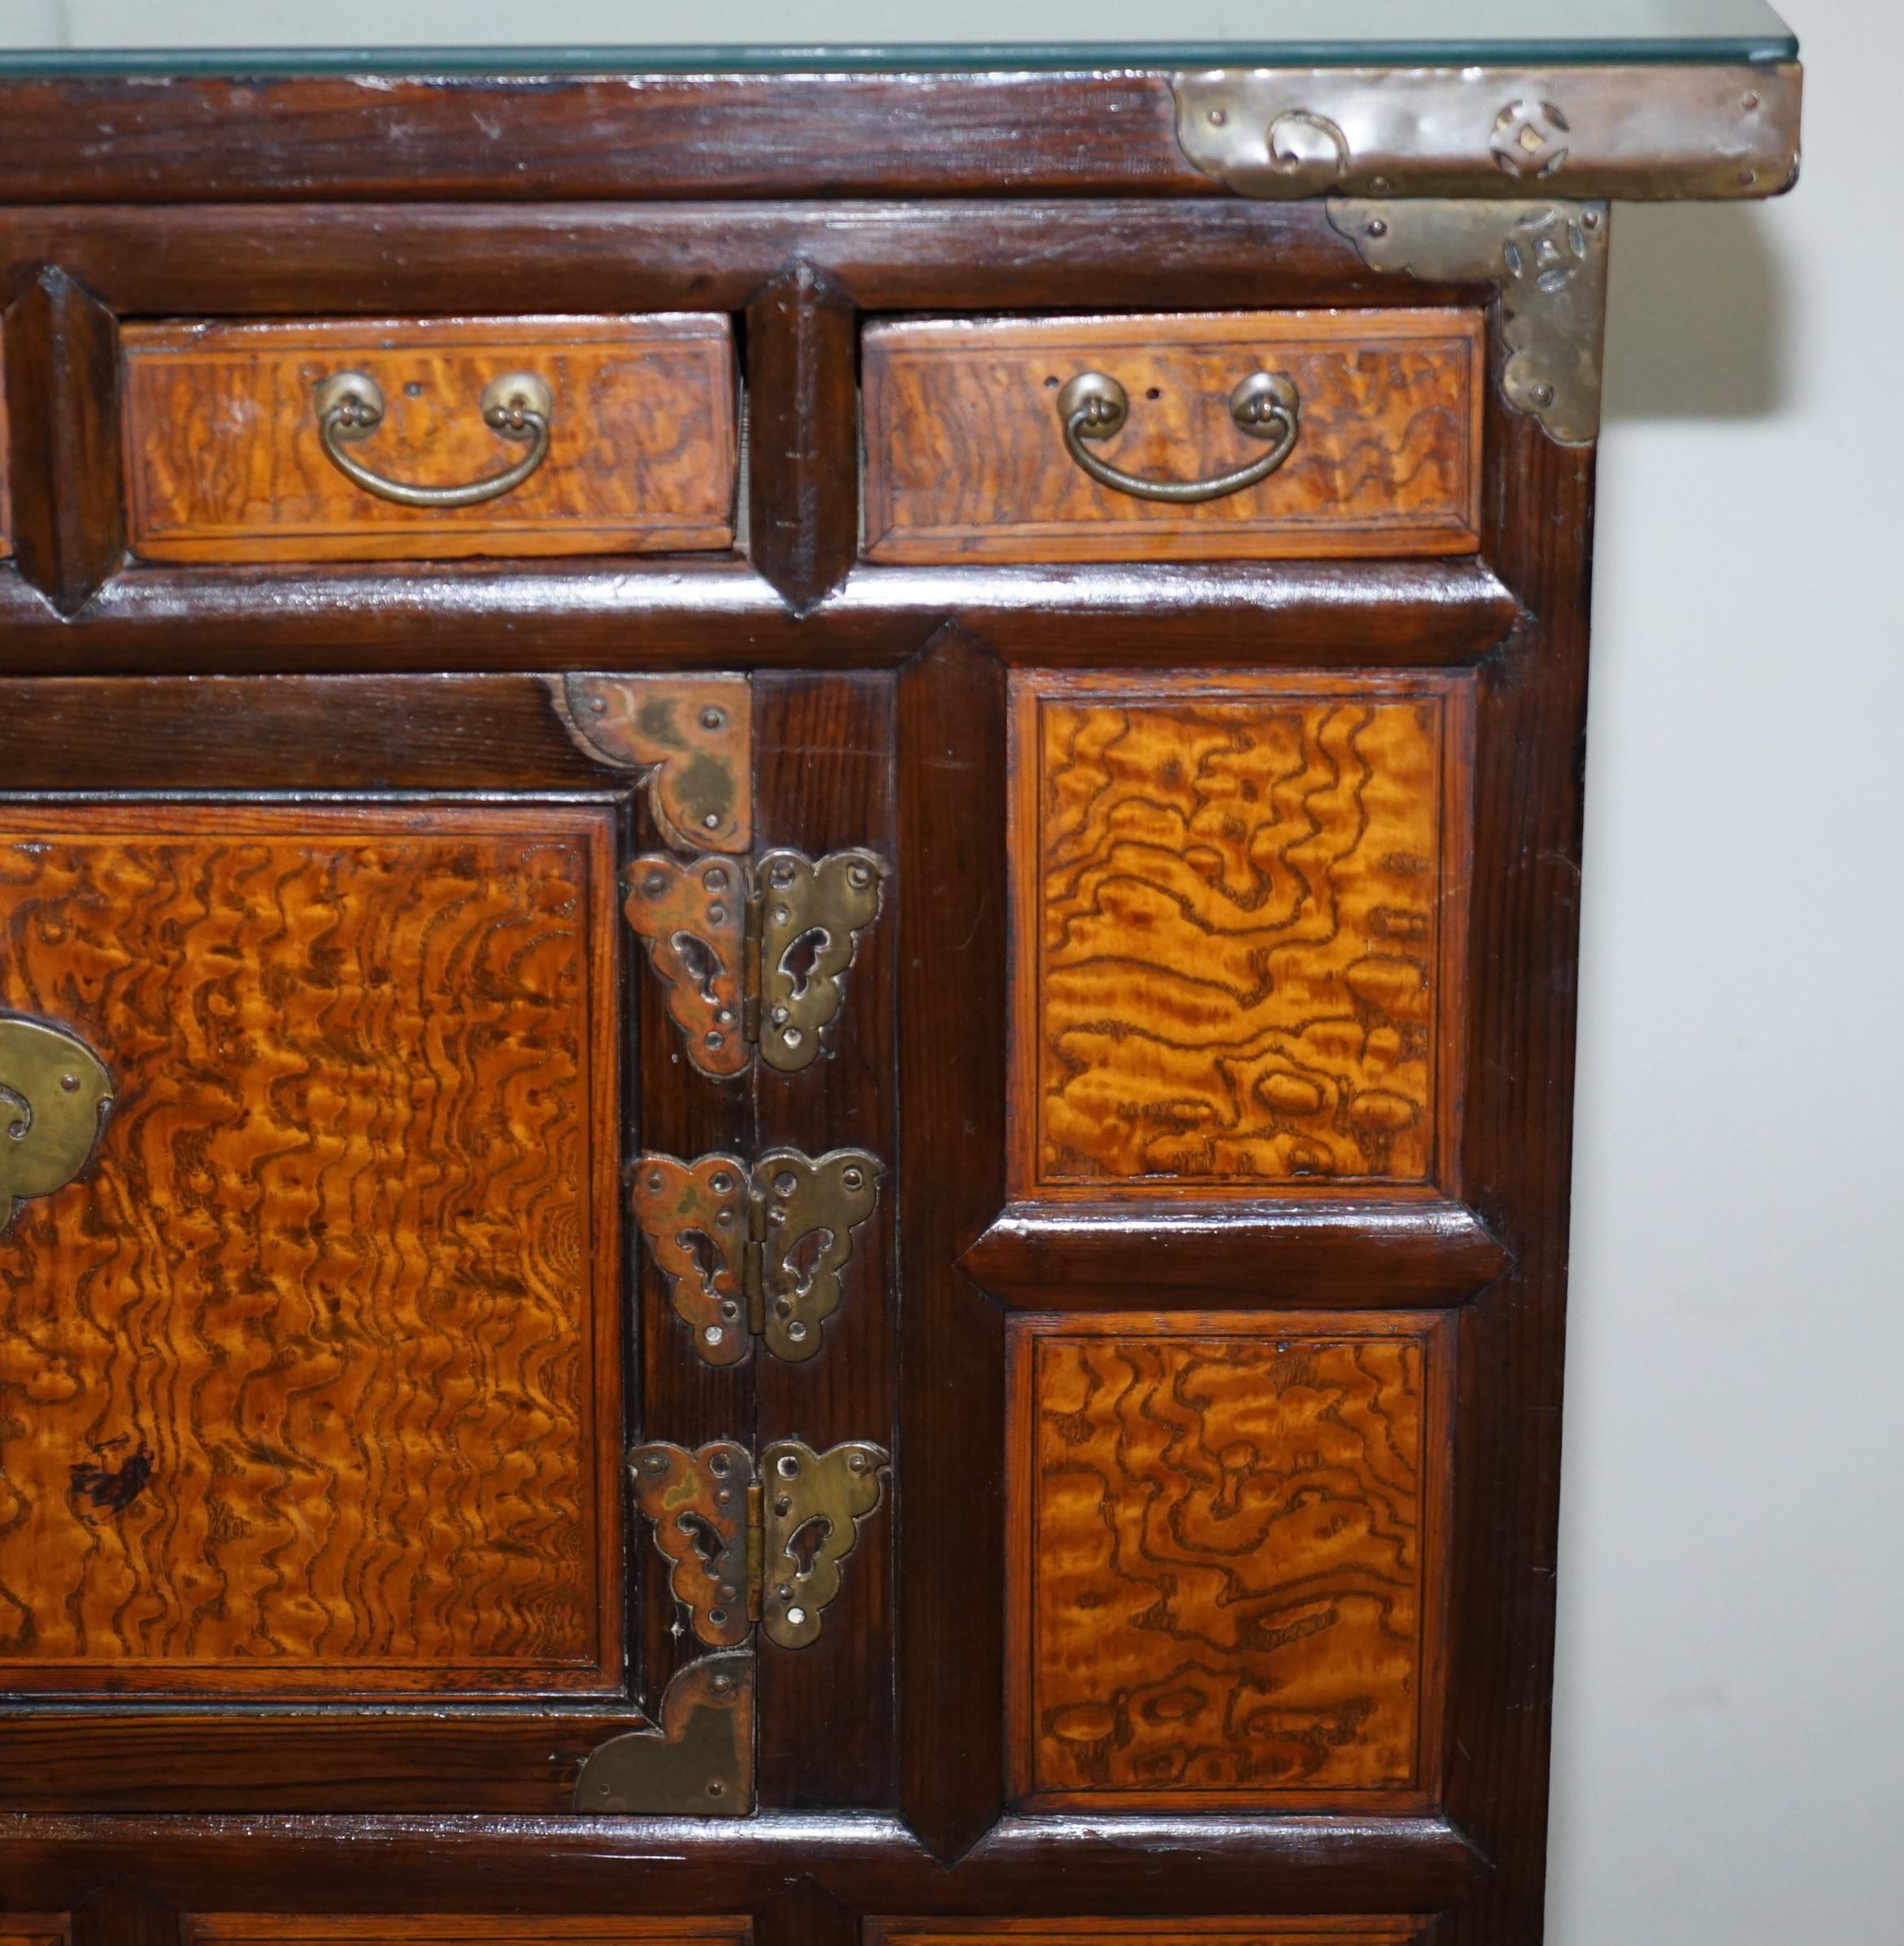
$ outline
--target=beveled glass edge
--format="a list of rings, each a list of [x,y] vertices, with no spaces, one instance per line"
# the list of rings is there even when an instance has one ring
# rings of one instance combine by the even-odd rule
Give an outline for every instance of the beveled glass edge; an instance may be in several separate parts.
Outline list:
[[[324,76],[522,78],[558,75],[963,72],[1150,71],[1195,67],[1391,67],[1779,63],[1798,59],[1797,37],[1634,41],[1219,42],[973,46],[626,47],[0,50],[0,79],[244,79]]]

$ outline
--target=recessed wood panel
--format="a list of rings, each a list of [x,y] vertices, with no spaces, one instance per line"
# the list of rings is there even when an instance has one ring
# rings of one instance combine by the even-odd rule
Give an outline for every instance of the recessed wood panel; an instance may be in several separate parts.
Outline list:
[[[1449,1188],[1452,1108],[1442,1077],[1452,1071],[1464,897],[1453,854],[1464,820],[1466,696],[1446,680],[1071,676],[1045,671],[1018,677],[1014,710],[1015,994],[1012,1017],[1014,1186],[1021,1195],[1260,1194],[1264,1188]]]
[[[1439,1314],[1364,1316],[1350,1329],[1315,1315],[1173,1314],[1015,1317],[1011,1340],[1014,1785],[1020,1797],[1075,1805],[1316,1808],[1377,1800],[1392,1809],[1426,1802],[1436,1778],[1448,1349]]]
[[[1075,1943],[1114,1939],[1136,1946],[1411,1946],[1423,1937],[1427,1922],[1423,1918],[1319,1915],[1254,1918],[1067,1919],[872,1920],[864,1929],[869,1946],[972,1946],[975,1940],[1011,1940],[1017,1946],[1075,1946]]]
[[[429,1916],[361,1914],[285,1915],[241,1913],[189,1915],[184,1927],[187,1946],[746,1946],[751,1937],[751,1922],[746,1916],[667,1918],[516,1914],[493,1916],[458,1914]]]
[[[63,1918],[24,1914],[10,1914],[0,1918],[0,1946],[67,1946],[70,1935],[67,1923]]]
[[[233,561],[538,555],[720,549],[731,545],[737,458],[732,344],[728,321],[711,314],[640,317],[230,324],[189,322],[125,325],[124,420],[129,536],[133,552],[161,561]],[[502,472],[523,454],[483,423],[479,401],[490,380],[518,370],[541,377],[553,394],[549,456],[526,482],[499,497],[462,509],[404,507],[354,484],[326,456],[319,441],[315,388],[346,370],[366,372],[382,391],[385,417],[371,437],[349,448],[357,463],[404,484],[451,488]]]
[[[1398,310],[893,322],[869,328],[865,336],[867,555],[899,562],[1174,560],[1463,554],[1476,549],[1485,332],[1477,311]],[[1120,471],[1165,483],[1213,479],[1250,465],[1264,450],[1230,418],[1232,389],[1258,369],[1285,374],[1297,385],[1300,431],[1289,458],[1265,480],[1217,498],[1185,505],[1144,498],[1092,480],[1067,451],[1055,402],[1065,382],[1081,371],[1099,371],[1123,385],[1130,406],[1123,427],[1089,450]]]
[[[67,1189],[21,1203],[0,1244],[0,1688],[254,1692],[600,1689],[611,1686],[618,1632],[619,1305],[615,1225],[615,887],[607,811],[440,803],[427,806],[0,806],[0,1006],[67,1026],[107,1062],[117,1097],[93,1165]]]

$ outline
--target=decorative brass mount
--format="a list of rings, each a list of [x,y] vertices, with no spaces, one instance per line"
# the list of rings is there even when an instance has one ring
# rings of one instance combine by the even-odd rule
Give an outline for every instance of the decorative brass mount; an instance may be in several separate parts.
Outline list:
[[[680,1668],[667,1687],[658,1725],[615,1737],[591,1753],[577,1779],[573,1808],[580,1814],[741,1818],[751,1814],[754,1794],[755,1656],[750,1652],[728,1652],[703,1657]]]
[[[853,1234],[875,1210],[882,1165],[869,1153],[839,1149],[815,1159],[783,1147],[767,1152],[752,1168],[736,1157],[711,1153],[687,1163],[658,1153],[643,1155],[633,1173],[633,1211],[655,1261],[670,1282],[675,1313],[691,1328],[695,1350],[706,1363],[725,1366],[746,1358],[756,1337],[777,1357],[793,1363],[812,1357],[820,1348],[824,1323],[841,1302],[841,1272],[851,1255]]]
[[[573,741],[592,759],[612,768],[646,773],[650,810],[665,841],[685,852],[746,853],[752,845],[750,685],[746,675],[724,673],[690,676],[572,673],[546,680],[557,710]]]
[[[721,1077],[741,1073],[756,1049],[767,1066],[785,1073],[802,1071],[819,1055],[824,1032],[840,1012],[859,935],[878,916],[887,866],[869,850],[850,849],[814,860],[793,849],[766,853],[753,868],[735,858],[706,854],[682,863],[658,853],[637,858],[628,870],[625,915],[645,943],[652,967],[667,988],[669,1014],[685,1034],[689,1058],[704,1072]]]
[[[1482,198],[1555,190],[1571,198],[1643,199],[1767,198],[1791,185],[1797,171],[1802,73],[1797,63],[1645,63],[1528,67],[1223,68],[1173,75],[1179,144],[1190,163],[1244,197],[1284,199],[1330,195]]]
[[[93,1152],[114,1099],[112,1079],[103,1062],[85,1042],[64,1027],[20,1015],[0,1016],[0,1232],[4,1232],[20,1199],[51,1194],[71,1183]]]
[[[1498,382],[1509,404],[1534,416],[1557,444],[1590,445],[1598,434],[1610,220],[1606,206],[1600,203],[1400,201],[1369,202],[1331,198],[1326,205],[1330,222],[1372,268],[1448,282],[1488,281],[1499,288],[1503,359]]]
[[[695,1636],[712,1648],[735,1647],[758,1622],[767,1640],[783,1648],[803,1648],[818,1639],[823,1611],[839,1593],[845,1562],[856,1543],[859,1525],[879,1505],[889,1455],[867,1442],[846,1442],[818,1453],[798,1439],[785,1439],[763,1447],[758,1462],[737,1441],[715,1441],[693,1451],[663,1441],[639,1445],[629,1455],[638,1505],[653,1523],[655,1544],[672,1565],[670,1583],[674,1596],[689,1612]]]

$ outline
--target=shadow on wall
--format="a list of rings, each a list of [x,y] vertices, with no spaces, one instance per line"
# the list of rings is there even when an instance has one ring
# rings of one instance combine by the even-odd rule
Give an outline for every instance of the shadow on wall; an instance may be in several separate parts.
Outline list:
[[[1749,204],[1655,204],[1619,206],[1614,220],[1603,415],[1607,421],[1685,419],[1749,419],[1774,415],[1785,404],[1789,389],[1789,282],[1763,206]]]

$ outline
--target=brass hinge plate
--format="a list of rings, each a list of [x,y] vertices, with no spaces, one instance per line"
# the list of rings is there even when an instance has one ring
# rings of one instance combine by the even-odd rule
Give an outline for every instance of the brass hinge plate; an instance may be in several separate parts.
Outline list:
[[[663,841],[683,850],[741,854],[752,848],[751,688],[746,675],[726,673],[685,676],[584,672],[546,679],[556,710],[574,743],[598,764],[646,775],[651,813]]]
[[[83,1040],[63,1027],[23,1016],[0,1015],[0,1232],[5,1231],[20,1200],[51,1194],[71,1184],[93,1153],[114,1100],[113,1083],[103,1060]]]
[[[666,1691],[658,1725],[619,1735],[596,1748],[583,1766],[574,1792],[574,1809],[580,1814],[742,1818],[752,1814],[754,1797],[755,1658],[750,1652],[729,1652],[702,1657],[679,1669]]]
[[[652,1523],[656,1545],[672,1564],[670,1585],[675,1597],[689,1612],[696,1638],[712,1648],[741,1644],[757,1623],[767,1640],[782,1649],[806,1647],[819,1637],[823,1612],[837,1596],[861,1525],[880,1504],[890,1456],[876,1444],[848,1441],[818,1453],[798,1438],[767,1444],[756,1461],[737,1441],[715,1441],[693,1451],[663,1441],[638,1445],[629,1456],[638,1506]]]
[[[824,1034],[844,1006],[845,979],[861,934],[879,915],[887,867],[871,851],[852,849],[814,859],[784,848],[768,852],[751,868],[736,858],[706,854],[683,862],[656,853],[637,858],[628,870],[624,911],[667,992],[669,1013],[685,1036],[689,1058],[702,1071],[720,1077],[741,1073],[754,1053],[779,1072],[799,1072],[817,1058]]]
[[[731,1365],[746,1358],[757,1337],[775,1357],[792,1363],[811,1358],[820,1349],[824,1323],[841,1302],[842,1271],[852,1253],[854,1234],[875,1211],[883,1165],[863,1151],[841,1149],[815,1159],[790,1148],[766,1152],[751,1168],[735,1156],[712,1153],[689,1162],[657,1153],[642,1156],[633,1173],[632,1210],[656,1264],[669,1280],[675,1313],[690,1328],[697,1354],[711,1366]]]

